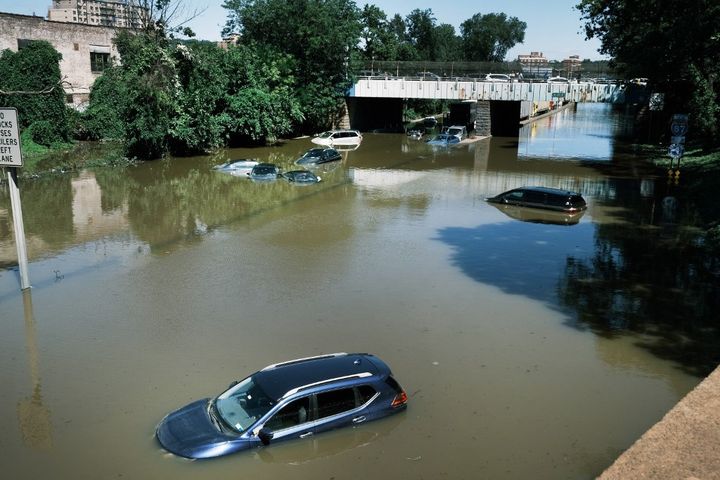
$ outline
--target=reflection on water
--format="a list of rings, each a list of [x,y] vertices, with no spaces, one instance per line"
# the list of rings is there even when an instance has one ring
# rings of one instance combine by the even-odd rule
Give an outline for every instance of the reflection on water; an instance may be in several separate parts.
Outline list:
[[[679,205],[673,218],[663,215],[663,199],[673,193],[646,168],[630,167],[614,134],[624,128],[605,106],[584,106],[541,121],[514,139],[494,138],[446,149],[432,149],[403,135],[367,133],[358,149],[342,152],[343,160],[325,169],[321,183],[300,189],[283,181],[260,184],[217,172],[212,167],[237,158],[258,158],[292,170],[294,160],[312,146],[309,139],[296,139],[274,147],[225,150],[211,156],[163,160],[121,170],[102,169],[27,181],[21,187],[30,256],[34,306],[20,294],[14,272],[0,269],[0,364],[4,365],[0,398],[0,424],[15,426],[1,438],[0,464],[7,478],[71,477],[182,478],[244,476],[262,478],[384,478],[400,475],[416,478],[590,478],[596,475],[692,387],[718,360],[718,285],[685,206]],[[411,397],[406,415],[212,462],[186,462],[161,456],[152,435],[156,423],[169,411],[265,364],[332,351],[371,351],[386,359]],[[536,212],[498,210],[483,199],[524,184],[579,190],[589,202],[582,217],[548,219]],[[7,194],[0,185],[0,267],[16,265]]]
[[[22,292],[25,322],[25,331],[27,354],[29,362],[32,387],[32,395],[19,401],[17,405],[17,414],[21,432],[24,443],[33,449],[49,449],[52,445],[52,427],[50,410],[44,405],[41,387],[40,364],[36,333],[36,328],[32,302],[31,291],[27,289]]]

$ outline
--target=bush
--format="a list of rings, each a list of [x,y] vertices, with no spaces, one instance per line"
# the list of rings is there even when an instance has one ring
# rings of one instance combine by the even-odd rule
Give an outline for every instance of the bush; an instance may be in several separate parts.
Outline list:
[[[17,52],[5,49],[0,56],[0,69],[3,73],[0,77],[0,89],[11,92],[39,92],[37,93],[20,93],[0,95],[0,104],[18,109],[18,121],[21,128],[27,128],[38,122],[46,122],[34,127],[33,138],[42,145],[68,141],[69,137],[68,121],[64,90],[60,84],[61,78],[59,64],[62,57],[47,41],[33,41]],[[41,138],[41,134],[47,134],[51,137]]]

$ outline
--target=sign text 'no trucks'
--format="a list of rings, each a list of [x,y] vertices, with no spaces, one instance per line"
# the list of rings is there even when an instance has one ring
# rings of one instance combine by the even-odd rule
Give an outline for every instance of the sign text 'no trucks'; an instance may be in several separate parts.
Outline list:
[[[19,130],[17,119],[17,110],[13,108],[0,108],[0,167],[21,167],[22,165]]]

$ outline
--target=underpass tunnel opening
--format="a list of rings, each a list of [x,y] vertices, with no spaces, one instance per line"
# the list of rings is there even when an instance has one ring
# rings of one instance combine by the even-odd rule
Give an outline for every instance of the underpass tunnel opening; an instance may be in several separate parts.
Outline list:
[[[490,101],[491,131],[491,135],[505,137],[518,137],[520,128],[521,101]]]
[[[398,98],[354,98],[347,98],[348,115],[350,128],[365,132],[372,131],[395,132],[401,132],[404,130],[403,119],[403,100]]]

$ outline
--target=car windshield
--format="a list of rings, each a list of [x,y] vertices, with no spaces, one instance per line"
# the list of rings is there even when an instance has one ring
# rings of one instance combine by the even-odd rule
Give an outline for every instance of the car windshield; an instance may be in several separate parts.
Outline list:
[[[245,431],[271,409],[274,403],[257,384],[253,381],[252,377],[249,377],[226,391],[216,398],[214,403],[217,413],[224,422],[240,433]]]
[[[253,176],[254,175],[267,175],[276,173],[275,168],[273,167],[255,167],[252,171]]]
[[[324,132],[317,136],[320,138],[327,138],[331,136],[333,132],[331,131],[328,131]]]

